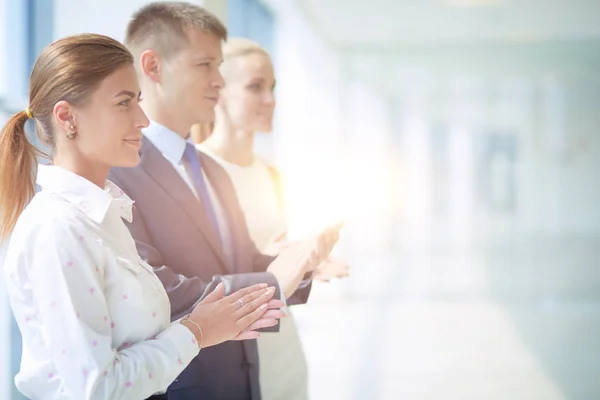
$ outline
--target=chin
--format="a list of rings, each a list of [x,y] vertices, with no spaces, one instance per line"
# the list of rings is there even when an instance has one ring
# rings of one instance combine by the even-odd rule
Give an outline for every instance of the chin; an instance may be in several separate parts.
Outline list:
[[[137,152],[133,155],[128,155],[127,157],[123,157],[113,164],[113,167],[134,167],[138,165],[140,161],[140,157],[138,153]]]
[[[214,109],[210,109],[198,116],[195,123],[199,123],[201,124],[214,122],[215,118],[215,114]]]
[[[260,118],[252,122],[251,124],[249,124],[254,126],[254,127],[253,131],[257,132],[266,133],[271,133],[273,126],[273,124],[271,120],[266,118]]]
[[[272,131],[272,125],[262,125],[264,126],[260,126],[254,131],[267,134],[270,134]]]

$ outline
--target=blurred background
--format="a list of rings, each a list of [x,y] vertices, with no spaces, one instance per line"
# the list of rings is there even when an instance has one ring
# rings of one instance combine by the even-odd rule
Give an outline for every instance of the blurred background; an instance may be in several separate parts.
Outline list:
[[[315,285],[310,303],[295,310],[309,363],[311,399],[600,399],[600,0],[195,0],[225,21],[231,35],[255,39],[273,55],[277,81],[276,132],[261,136],[256,149],[282,170],[293,236],[300,237],[336,219],[346,222],[337,255],[351,264],[351,278]],[[0,123],[11,113],[27,106],[28,74],[40,50],[54,39],[81,32],[104,33],[121,40],[130,15],[148,0],[0,0]],[[0,399],[21,400],[11,380],[19,366],[20,337],[0,284]]]

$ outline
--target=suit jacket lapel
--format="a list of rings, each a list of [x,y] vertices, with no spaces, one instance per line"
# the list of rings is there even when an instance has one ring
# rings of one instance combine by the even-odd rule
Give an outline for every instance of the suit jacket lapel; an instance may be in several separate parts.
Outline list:
[[[226,257],[224,253],[220,239],[214,229],[205,211],[204,206],[196,197],[193,192],[168,160],[164,158],[157,148],[148,140],[144,138],[140,154],[141,156],[140,165],[149,175],[181,208],[190,218],[210,244],[212,249],[225,267],[229,269]]]
[[[240,240],[236,223],[230,211],[240,207],[238,204],[234,204],[234,199],[225,194],[232,193],[233,187],[226,186],[229,182],[227,172],[212,158],[201,151],[198,152],[203,170],[220,202],[221,207],[226,217],[233,249],[235,250],[235,265],[231,267],[237,272],[250,272],[248,271],[239,271],[242,259],[245,255],[240,252],[244,249],[239,245]]]

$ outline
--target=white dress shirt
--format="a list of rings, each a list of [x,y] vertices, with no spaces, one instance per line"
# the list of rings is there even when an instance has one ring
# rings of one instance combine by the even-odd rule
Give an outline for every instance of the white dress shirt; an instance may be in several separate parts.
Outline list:
[[[193,180],[186,169],[183,160],[184,153],[187,141],[178,134],[170,129],[151,120],[149,127],[142,130],[144,135],[173,166],[198,199],[197,190]],[[232,239],[227,215],[220,202],[220,201],[203,169],[202,172],[215,215],[224,252],[230,265],[233,266],[235,257],[235,251]]]
[[[170,304],[162,285],[149,266],[138,256],[134,241],[121,218],[131,221],[133,202],[115,185],[107,181],[104,190],[77,175],[59,167],[40,165],[36,181],[42,189],[21,214],[10,240],[3,269],[9,298],[23,338],[21,370],[15,378],[16,387],[30,399],[75,400],[91,399],[130,400],[145,399],[166,389],[198,353],[199,349],[192,332],[179,323],[170,324]]]

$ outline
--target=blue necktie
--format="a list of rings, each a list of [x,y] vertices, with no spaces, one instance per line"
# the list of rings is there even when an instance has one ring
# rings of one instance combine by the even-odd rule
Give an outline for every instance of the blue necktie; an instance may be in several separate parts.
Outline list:
[[[209,219],[213,226],[218,237],[222,240],[213,206],[209,196],[207,185],[203,175],[199,158],[195,147],[190,143],[186,143],[186,147],[184,153],[184,158],[189,162],[189,169],[193,177],[198,197],[204,206]]]

